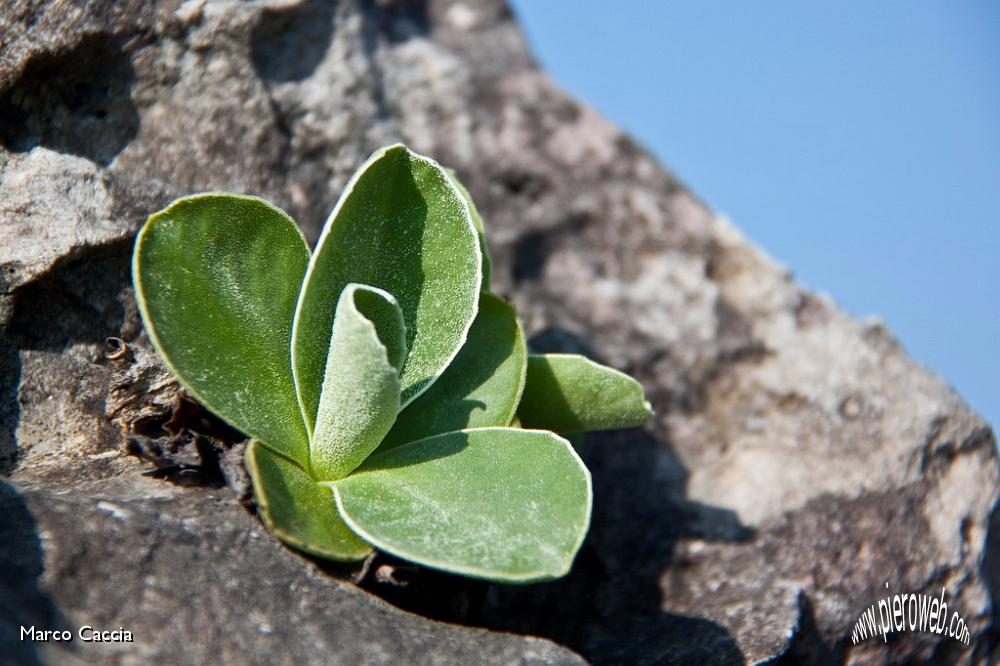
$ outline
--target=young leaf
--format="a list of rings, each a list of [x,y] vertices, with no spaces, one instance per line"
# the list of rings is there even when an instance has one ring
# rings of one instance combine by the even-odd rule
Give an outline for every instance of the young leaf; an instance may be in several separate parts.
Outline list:
[[[328,488],[317,484],[296,464],[266,448],[258,440],[251,440],[246,449],[245,462],[253,483],[255,498],[263,521],[282,541],[302,551],[329,559],[348,562],[361,560],[371,552],[371,546],[357,537],[343,521]]]
[[[240,430],[295,459],[305,463],[308,453],[307,435],[295,395],[289,351],[292,315],[309,256],[305,241],[291,217],[259,198],[215,193],[183,197],[150,218],[138,236],[133,257],[133,276],[140,313],[154,346],[188,391],[209,409]]]
[[[545,429],[561,433],[570,433],[639,426],[649,420],[653,413],[649,404],[644,398],[642,386],[628,375],[575,354],[528,355],[526,386],[518,410],[518,417],[523,427]]]
[[[352,177],[326,224],[310,263],[295,312],[292,353],[297,391],[306,421],[314,422],[329,344],[334,304],[348,282],[376,286],[396,296],[406,323],[408,356],[401,373],[401,404],[405,406],[423,392],[446,368],[464,342],[476,313],[483,264],[477,235],[467,203],[440,165],[397,144],[377,151]]]
[[[464,346],[439,379],[424,393],[399,414],[394,425],[380,447],[386,449],[430,436],[461,429],[508,425],[515,413],[524,386],[527,355],[525,340],[514,308],[496,296],[482,292],[479,310]]]
[[[403,317],[394,298],[384,291],[362,285],[349,284],[343,291],[337,305],[315,428],[310,445],[310,466],[313,477],[320,481],[334,481],[347,475],[374,451],[393,424],[399,409],[400,387],[398,371],[392,357],[399,363],[405,355]]]
[[[485,292],[489,290],[492,264],[485,235],[484,222],[468,191],[458,178],[454,170],[450,169],[446,170],[453,183],[462,195],[469,207],[473,222],[477,232],[482,256],[483,266],[483,273],[482,277],[481,290]]]
[[[554,433],[503,428],[486,428],[447,433],[408,444],[372,456],[355,473],[330,485],[346,523],[360,536],[378,548],[408,560],[441,570],[498,581],[521,582],[551,579],[567,573],[586,533],[590,518],[592,496],[590,474],[570,445]]]

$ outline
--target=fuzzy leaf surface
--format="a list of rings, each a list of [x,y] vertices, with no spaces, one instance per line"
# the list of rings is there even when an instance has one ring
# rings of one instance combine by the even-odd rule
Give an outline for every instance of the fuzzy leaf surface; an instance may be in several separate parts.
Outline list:
[[[524,387],[527,358],[527,349],[523,332],[513,307],[497,297],[485,292],[481,294],[479,310],[464,346],[443,374],[428,390],[402,411],[380,447],[386,449],[430,436],[461,429],[509,425],[515,413]]]
[[[355,535],[341,518],[328,487],[316,484],[298,465],[271,451],[254,439],[248,444],[245,454],[245,462],[253,483],[255,498],[263,521],[282,541],[295,548],[324,558],[347,562],[361,560],[372,551],[371,546]]]
[[[433,161],[397,145],[378,150],[353,176],[326,224],[310,263],[296,310],[292,353],[297,391],[306,421],[313,424],[317,411],[329,344],[334,305],[346,284],[357,283],[381,288],[396,297],[405,318],[408,355],[400,376],[402,407],[413,400],[437,379],[461,348],[476,313],[482,273],[482,261],[477,234],[468,206],[444,169]]]
[[[568,442],[553,433],[502,428],[486,428],[453,432],[413,442],[373,456],[351,476],[331,484],[344,520],[358,535],[380,549],[413,562],[454,573],[498,581],[525,582],[558,578],[569,570],[590,522],[592,497],[590,474]]]
[[[621,372],[575,354],[533,354],[528,356],[527,379],[517,415],[523,427],[544,429],[562,433],[573,433],[638,426],[649,420],[653,414],[649,403],[645,400],[642,387],[636,380]]]
[[[350,284],[342,292],[336,309],[316,423],[310,445],[310,467],[314,478],[320,481],[333,481],[344,477],[360,464],[376,448],[393,425],[399,408],[400,388],[398,365],[405,355],[405,331],[402,314],[394,298],[386,292],[362,285]]]
[[[137,238],[133,259],[133,276],[140,312],[153,344],[187,390],[212,411],[238,429],[297,460],[306,462],[308,453],[307,434],[295,396],[289,348],[293,312],[309,256],[305,241],[291,217],[259,198],[213,193],[182,198],[150,217]]]
[[[469,208],[478,237],[482,256],[483,268],[481,290],[485,292],[489,291],[492,264],[485,235],[485,231],[484,222],[467,189],[458,178],[454,170],[446,169],[453,183],[464,198]]]

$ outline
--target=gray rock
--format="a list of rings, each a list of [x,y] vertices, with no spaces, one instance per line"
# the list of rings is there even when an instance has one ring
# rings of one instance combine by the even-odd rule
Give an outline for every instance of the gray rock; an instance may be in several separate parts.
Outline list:
[[[436,624],[394,608],[283,549],[225,490],[181,489],[150,479],[122,478],[97,482],[76,482],[70,490],[54,493],[50,486],[20,485],[20,493],[0,481],[0,500],[3,572],[0,576],[0,642],[10,663],[206,664],[211,663],[320,664],[471,663],[583,663],[577,656],[547,641],[482,630]],[[78,631],[78,627],[129,631],[133,642],[119,643],[19,641],[20,626]]]
[[[321,659],[460,661],[472,654],[503,661],[572,659],[549,643],[450,627],[395,610],[274,544],[220,489],[189,488],[141,476],[151,466],[123,454],[117,424],[167,407],[174,397],[154,366],[120,369],[104,357],[104,338],[116,335],[141,354],[149,349],[136,315],[127,269],[132,237],[146,215],[179,194],[212,189],[259,194],[288,210],[313,239],[351,171],[374,147],[399,139],[457,169],[488,221],[496,288],[517,302],[536,348],[582,350],[641,378],[659,415],[649,429],[591,437],[581,449],[597,483],[594,526],[571,576],[559,582],[525,587],[491,586],[383,563],[362,587],[425,616],[551,638],[597,663],[728,663],[774,659],[861,663],[996,660],[998,467],[993,433],[940,379],[913,362],[880,322],[850,320],[827,297],[803,291],[786,271],[705,206],[617,128],[565,94],[537,68],[507,7],[497,0],[411,2],[236,1],[37,3],[17,0],[0,18],[0,454],[0,465],[23,496],[7,492],[2,557],[21,563],[3,582],[40,622],[132,623],[146,634],[106,661],[266,655],[279,642],[290,656],[319,659],[294,644],[330,645]],[[853,646],[850,632],[861,613],[887,593],[941,592],[970,625],[971,645],[924,632]],[[144,403],[122,378],[131,373],[152,395]],[[312,600],[299,610],[283,592],[293,588]],[[40,649],[40,659],[91,658]],[[302,629],[280,626],[283,612],[302,619]],[[263,595],[246,580],[265,581],[274,595]],[[254,621],[272,625],[269,637],[256,632]],[[322,613],[318,598],[336,599]]]

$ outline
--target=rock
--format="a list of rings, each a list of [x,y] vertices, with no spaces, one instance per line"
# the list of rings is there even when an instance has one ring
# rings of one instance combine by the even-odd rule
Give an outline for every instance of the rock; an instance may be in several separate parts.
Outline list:
[[[940,379],[914,362],[880,322],[851,320],[826,297],[807,292],[725,220],[718,217],[618,129],[565,94],[537,68],[508,9],[500,0],[359,3],[312,0],[63,3],[16,0],[0,20],[0,470],[10,475],[0,556],[18,564],[2,581],[41,623],[131,623],[145,634],[105,660],[199,660],[215,639],[234,660],[277,648],[302,659],[432,660],[459,663],[473,654],[503,661],[574,659],[573,654],[544,641],[452,627],[382,605],[370,591],[424,616],[551,639],[595,663],[879,662],[997,660],[998,468],[994,434]],[[275,544],[221,487],[190,487],[144,476],[152,465],[123,453],[119,424],[164,414],[173,399],[138,322],[129,276],[130,241],[146,216],[177,195],[213,189],[259,194],[288,210],[313,240],[348,176],[372,149],[399,139],[457,169],[488,221],[496,287],[517,302],[536,348],[582,350],[641,378],[659,416],[648,429],[593,436],[581,448],[597,485],[593,528],[572,574],[560,582],[522,587],[484,585],[380,560],[360,589]],[[851,630],[863,611],[885,597],[889,593],[941,593],[970,626],[970,644],[920,631],[852,645]],[[105,339],[114,336],[152,362],[131,370],[105,358]],[[55,661],[92,656],[45,649],[28,657]],[[186,580],[208,600],[189,602],[174,585]],[[292,589],[322,605],[292,606]],[[329,649],[299,653],[298,641]],[[288,614],[300,627],[273,621]]]
[[[49,488],[21,483],[19,492],[0,481],[0,535],[5,546],[0,553],[0,642],[4,657],[16,663],[125,664],[287,663],[316,664],[399,663],[401,659],[422,663],[468,663],[471,654],[483,663],[583,663],[577,656],[544,640],[432,623],[394,608],[286,551],[227,492],[179,488],[140,477],[76,483],[71,490],[55,493]],[[131,632],[132,643],[86,643],[77,636],[71,643],[20,641],[20,626],[77,631],[80,626]]]

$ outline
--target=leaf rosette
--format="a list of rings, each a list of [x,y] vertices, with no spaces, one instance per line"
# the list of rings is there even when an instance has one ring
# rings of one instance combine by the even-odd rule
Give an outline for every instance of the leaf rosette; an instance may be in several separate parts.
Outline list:
[[[578,355],[530,355],[515,308],[489,292],[490,263],[481,217],[455,175],[428,158],[395,144],[375,152],[354,174],[330,216],[312,253],[291,217],[259,198],[215,192],[185,197],[150,217],[138,236],[133,257],[133,276],[141,315],[152,342],[183,386],[212,412],[250,437],[245,459],[262,519],[281,540],[297,549],[336,561],[358,561],[377,548],[422,565],[464,575],[506,582],[547,580],[567,573],[589,527],[592,501],[591,476],[565,435],[641,425],[652,415],[637,381]]]

